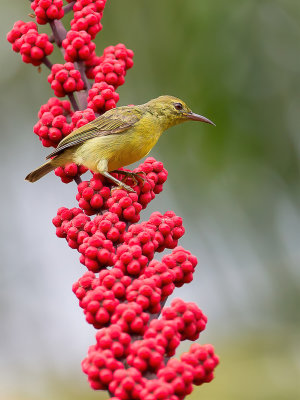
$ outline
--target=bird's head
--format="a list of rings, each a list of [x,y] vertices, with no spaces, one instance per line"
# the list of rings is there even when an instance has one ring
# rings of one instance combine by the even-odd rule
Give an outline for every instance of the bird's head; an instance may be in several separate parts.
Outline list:
[[[147,104],[151,113],[156,116],[160,119],[162,124],[165,124],[165,129],[186,121],[191,120],[199,121],[215,125],[214,123],[205,117],[194,113],[192,111],[183,101],[178,98],[172,96],[164,95],[149,101]]]

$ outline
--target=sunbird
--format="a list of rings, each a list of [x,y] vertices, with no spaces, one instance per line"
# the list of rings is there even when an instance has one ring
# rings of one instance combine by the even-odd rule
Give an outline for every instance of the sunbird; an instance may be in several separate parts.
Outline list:
[[[48,161],[27,175],[25,179],[30,182],[35,182],[56,168],[73,162],[86,167],[95,173],[99,173],[127,191],[134,191],[131,187],[111,175],[110,172],[119,172],[118,169],[138,161],[149,153],[165,130],[176,125],[189,120],[199,121],[215,125],[212,121],[203,116],[193,113],[189,107],[180,99],[172,96],[165,95],[151,100],[144,104],[135,106],[122,106],[109,110],[94,120],[75,130],[59,142],[57,148],[46,157]],[[133,176],[133,172],[127,174]]]

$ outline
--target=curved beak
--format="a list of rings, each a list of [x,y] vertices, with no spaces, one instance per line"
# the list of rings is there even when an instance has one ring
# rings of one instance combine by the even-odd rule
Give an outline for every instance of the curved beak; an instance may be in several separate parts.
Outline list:
[[[188,119],[198,121],[203,122],[216,126],[212,121],[205,117],[194,113],[192,112],[188,113],[187,112],[186,116]]]

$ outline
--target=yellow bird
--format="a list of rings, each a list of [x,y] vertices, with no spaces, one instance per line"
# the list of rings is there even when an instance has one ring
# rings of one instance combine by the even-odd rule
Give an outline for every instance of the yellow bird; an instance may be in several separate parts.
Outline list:
[[[193,113],[183,101],[175,97],[165,95],[151,100],[145,104],[134,106],[124,106],[109,110],[91,122],[75,130],[62,140],[54,151],[46,157],[49,161],[27,175],[25,179],[30,182],[35,182],[54,169],[72,162],[86,167],[92,171],[103,175],[121,187],[129,191],[134,190],[114,177],[109,173],[120,168],[138,161],[149,153],[165,130],[180,123],[190,120],[202,121],[214,125],[210,120],[200,115]]]

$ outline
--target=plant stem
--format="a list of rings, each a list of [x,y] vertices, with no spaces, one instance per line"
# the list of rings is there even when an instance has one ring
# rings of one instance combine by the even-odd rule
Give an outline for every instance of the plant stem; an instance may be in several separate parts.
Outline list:
[[[49,22],[51,29],[52,29],[54,38],[57,45],[57,46],[61,48],[62,42],[65,38],[67,34],[67,32],[64,26],[61,21],[57,20],[54,20]]]
[[[70,3],[64,6],[63,5],[64,15],[65,15],[69,12],[73,10],[73,7],[75,3],[75,0]]]
[[[53,65],[52,63],[46,55],[43,59],[43,64],[51,70],[51,69]]]
[[[78,186],[82,181],[81,177],[78,175],[77,174],[74,178],[74,182],[75,181]]]
[[[74,111],[78,111],[80,109],[75,98],[74,93],[70,93],[69,95],[68,93],[68,96],[74,110]]]
[[[87,91],[91,89],[91,84],[86,75],[85,71],[85,67],[84,62],[81,61],[79,62],[74,63],[75,67],[80,71],[81,77],[83,81],[85,86],[85,90],[87,90]]]
[[[84,91],[76,92],[77,101],[79,105],[79,109],[81,110],[85,110],[87,107],[87,92],[83,90]]]

